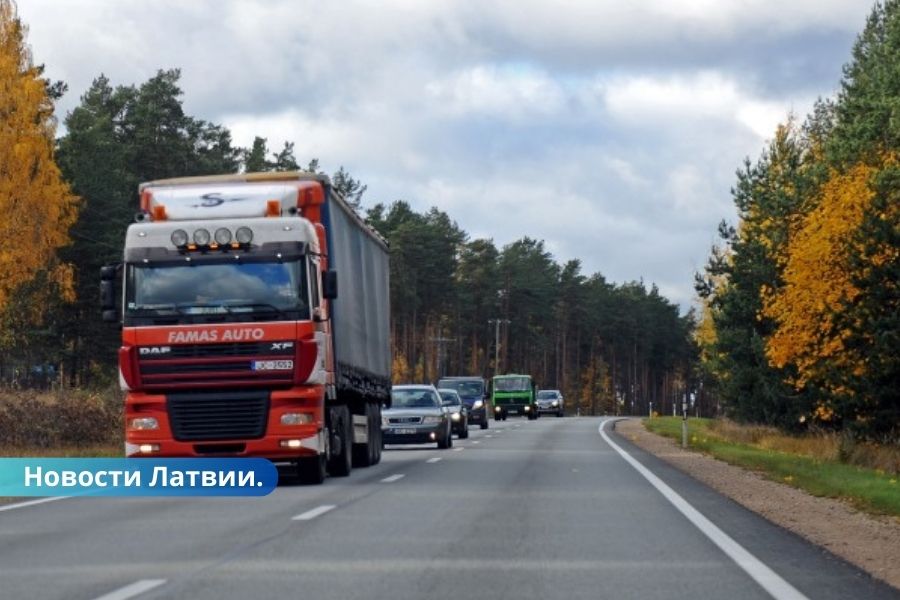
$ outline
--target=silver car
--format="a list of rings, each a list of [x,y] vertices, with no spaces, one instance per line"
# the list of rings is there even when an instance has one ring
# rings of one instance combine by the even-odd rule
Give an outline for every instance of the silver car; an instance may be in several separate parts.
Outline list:
[[[456,434],[459,439],[465,439],[469,437],[469,414],[467,406],[462,401],[456,390],[439,388],[438,391],[442,398],[443,404],[448,410],[450,415],[452,432]]]
[[[541,390],[537,392],[536,402],[538,413],[542,414],[547,413],[556,414],[558,418],[564,416],[564,400],[560,390]]]
[[[382,411],[383,444],[422,444],[435,442],[438,448],[444,449],[452,447],[452,434],[450,414],[447,408],[443,406],[441,397],[433,385],[399,385],[393,387],[391,392],[392,402],[391,408]]]

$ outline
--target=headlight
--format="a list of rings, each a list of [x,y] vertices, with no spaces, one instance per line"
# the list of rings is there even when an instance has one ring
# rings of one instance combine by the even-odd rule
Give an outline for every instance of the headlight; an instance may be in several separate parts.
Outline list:
[[[442,421],[442,417],[434,415],[427,415],[423,417],[422,422],[426,424],[433,424],[438,423]]]
[[[476,400],[473,404],[473,409],[479,409],[483,407],[484,403],[482,400]]]
[[[459,421],[461,418],[461,413],[456,412],[451,414],[451,419],[454,421]]]
[[[214,238],[217,244],[222,245],[226,245],[230,243],[232,238],[232,234],[230,230],[226,228],[220,228],[215,231]]]
[[[129,424],[129,428],[133,430],[155,430],[159,428],[157,419],[152,417],[144,417],[140,418],[135,418],[130,420]]]
[[[205,229],[201,228],[194,231],[193,235],[193,239],[195,243],[199,246],[204,246],[209,244],[211,236],[209,231]]]
[[[247,227],[241,227],[236,230],[235,235],[235,240],[240,244],[249,244],[253,238],[253,234],[252,230]]]
[[[495,406],[494,410],[496,411],[494,412],[501,412],[501,407],[499,406]]]
[[[552,402],[552,406],[554,407],[558,407],[559,403],[559,402],[555,400]]]
[[[171,235],[171,241],[175,247],[179,247],[186,246],[188,242],[188,236],[187,232],[181,229],[176,229]]]
[[[526,405],[524,408],[525,412],[529,412],[531,408],[529,405]]]
[[[307,424],[312,422],[312,415],[308,413],[285,413],[281,415],[280,420],[281,425],[289,426]]]

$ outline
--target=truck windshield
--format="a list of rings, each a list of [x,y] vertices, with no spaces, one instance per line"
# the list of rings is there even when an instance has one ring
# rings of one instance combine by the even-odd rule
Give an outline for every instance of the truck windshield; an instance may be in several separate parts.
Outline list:
[[[126,316],[151,318],[156,317],[190,316],[192,321],[223,320],[245,320],[250,317],[272,320],[301,320],[310,318],[307,298],[305,261],[284,261],[286,262],[220,263],[196,263],[192,266],[184,265],[129,265],[126,287]]]
[[[510,378],[499,378],[494,380],[494,387],[495,391],[504,392],[531,391],[531,383],[529,377],[512,377]]]
[[[447,389],[454,389],[462,397],[481,397],[483,393],[483,384],[479,381],[467,381],[442,379],[438,383],[437,387]]]

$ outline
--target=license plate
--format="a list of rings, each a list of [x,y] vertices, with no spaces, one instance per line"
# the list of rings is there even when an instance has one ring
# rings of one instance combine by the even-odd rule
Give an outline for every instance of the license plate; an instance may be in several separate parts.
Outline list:
[[[417,433],[416,429],[408,428],[396,428],[391,430],[391,434],[396,435],[409,435]]]
[[[257,371],[290,370],[292,370],[294,365],[292,360],[265,360],[261,361],[252,361],[252,370]]]

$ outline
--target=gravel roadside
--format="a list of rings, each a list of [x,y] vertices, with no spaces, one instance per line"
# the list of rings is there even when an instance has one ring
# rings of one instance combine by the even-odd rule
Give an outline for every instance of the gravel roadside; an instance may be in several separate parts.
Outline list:
[[[796,533],[900,590],[900,518],[868,515],[839,500],[815,497],[795,488],[765,478],[760,474],[737,467],[698,452],[682,450],[673,440],[648,432],[637,418],[615,422],[615,429],[633,443],[769,520]]]

